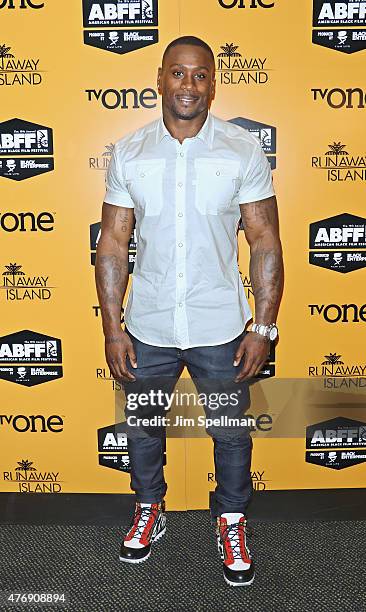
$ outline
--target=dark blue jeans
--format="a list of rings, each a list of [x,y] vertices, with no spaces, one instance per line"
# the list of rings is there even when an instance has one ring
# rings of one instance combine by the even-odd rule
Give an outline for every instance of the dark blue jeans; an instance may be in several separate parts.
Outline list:
[[[185,365],[198,392],[213,397],[211,394],[223,393],[229,396],[233,393],[240,399],[211,410],[209,405],[203,405],[206,418],[219,419],[219,425],[207,426],[206,431],[213,438],[216,483],[214,514],[220,514],[224,512],[240,512],[245,513],[252,494],[252,483],[250,473],[252,441],[248,427],[242,426],[225,425],[225,415],[231,419],[242,419],[250,404],[249,386],[247,382],[235,383],[234,379],[241,366],[233,367],[234,354],[245,333],[224,345],[199,347],[185,349],[156,347],[142,342],[133,336],[126,327],[127,332],[132,340],[137,360],[137,369],[132,368],[127,357],[127,368],[137,377],[135,382],[122,382],[127,400],[125,408],[125,417],[167,416],[166,407],[147,406],[131,410],[128,406],[132,394],[148,394],[150,389],[162,389],[168,393],[172,393]],[[131,488],[136,492],[136,500],[145,503],[156,503],[162,501],[167,489],[167,485],[164,478],[163,461],[165,446],[165,427],[138,427],[134,426],[127,428],[128,446],[131,468]]]

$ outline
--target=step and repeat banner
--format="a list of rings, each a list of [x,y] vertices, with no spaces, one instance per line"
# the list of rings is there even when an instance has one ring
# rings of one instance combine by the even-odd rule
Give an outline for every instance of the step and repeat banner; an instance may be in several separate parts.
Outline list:
[[[366,454],[366,376],[365,339],[366,219],[365,198],[366,156],[362,134],[365,114],[366,0],[338,2],[333,0],[201,0],[66,0],[0,0],[0,232],[1,240],[0,437],[0,491],[28,493],[128,493],[130,468],[122,419],[123,397],[105,362],[101,319],[94,282],[95,252],[99,237],[105,175],[115,140],[160,116],[161,105],[155,80],[165,46],[179,35],[195,35],[207,41],[216,56],[217,90],[211,112],[252,132],[259,139],[271,165],[278,199],[286,275],[284,294],[279,319],[280,339],[256,383],[251,386],[254,447],[252,475],[256,490],[357,487],[364,483]],[[215,482],[211,438],[190,434],[167,437],[166,453],[167,502],[169,509],[207,508]],[[239,230],[239,267],[249,302],[254,307],[247,243]],[[132,274],[137,242],[131,235],[129,258]],[[185,372],[182,381],[191,384]]]

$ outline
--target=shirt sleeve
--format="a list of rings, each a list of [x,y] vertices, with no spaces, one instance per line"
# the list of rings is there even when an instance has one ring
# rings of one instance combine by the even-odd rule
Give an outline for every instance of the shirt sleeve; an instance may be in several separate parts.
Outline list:
[[[120,161],[118,158],[118,152],[114,146],[110,162],[106,174],[105,183],[106,181],[106,193],[104,198],[104,202],[121,207],[134,208],[134,203],[127,189],[126,183],[123,174]]]
[[[253,202],[273,196],[275,193],[273,186],[271,169],[270,165],[262,148],[259,143],[256,145],[249,163],[249,167],[243,178],[241,187],[239,191],[238,198],[240,204]]]

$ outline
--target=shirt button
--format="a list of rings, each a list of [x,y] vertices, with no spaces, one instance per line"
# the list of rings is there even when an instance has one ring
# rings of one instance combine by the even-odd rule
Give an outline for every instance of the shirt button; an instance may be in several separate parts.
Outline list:
[[[183,186],[183,183],[182,182],[178,182],[178,186],[181,187]]]
[[[180,152],[180,156],[183,157],[184,157],[184,153],[182,152]]]
[[[179,277],[183,277],[183,273],[179,273],[178,277],[179,275]]]
[[[181,307],[184,305],[181,303],[179,303],[178,306]]]
[[[140,177],[143,178],[145,177],[145,174],[144,173],[140,173]]]
[[[183,213],[181,212],[179,212],[178,215],[178,217],[183,217]]]
[[[216,174],[218,176],[220,176],[220,171],[217,171]]]
[[[181,243],[180,241],[178,244],[179,247],[182,247],[183,245],[182,241]]]

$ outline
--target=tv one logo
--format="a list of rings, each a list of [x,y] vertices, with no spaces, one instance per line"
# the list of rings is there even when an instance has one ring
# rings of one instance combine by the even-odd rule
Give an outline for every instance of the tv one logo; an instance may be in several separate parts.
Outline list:
[[[359,108],[364,109],[366,102],[366,94],[364,90],[358,87],[344,89],[336,87],[337,88],[328,89],[312,88],[311,91],[313,96],[313,100],[317,102],[324,102],[333,109],[348,108]]]
[[[346,273],[366,267],[366,219],[358,216],[347,213],[344,213],[339,215],[321,220],[310,224],[309,247],[310,251],[309,256],[309,263],[317,266],[326,268],[337,272]]]
[[[322,317],[326,323],[347,323],[352,322],[356,323],[360,322],[366,322],[366,304],[359,306],[353,303],[340,305],[335,303],[329,304],[309,304],[310,316]]]
[[[16,432],[23,433],[27,432],[36,433],[40,432],[43,433],[49,432],[54,433],[62,432],[64,423],[62,417],[59,415],[50,415],[48,418],[43,415],[32,415],[28,416],[21,414],[16,415],[0,415],[0,426],[8,426],[13,428]]]
[[[274,7],[275,3],[274,1],[266,0],[218,0],[219,5],[223,8],[228,9],[232,9],[236,8],[241,9],[249,8],[253,9],[258,8],[268,9]]]
[[[24,9],[28,8],[33,9],[40,9],[44,7],[45,3],[43,2],[36,2],[33,0],[0,0],[0,9],[6,8],[11,9],[17,9],[15,8]]]
[[[55,220],[53,214],[49,212],[42,212],[38,213],[28,212],[19,212],[21,213],[8,212],[0,213],[0,230],[4,231],[8,233],[12,233],[17,231],[24,232],[28,231],[33,232],[39,231],[44,232],[50,232],[54,230],[54,224]]]

